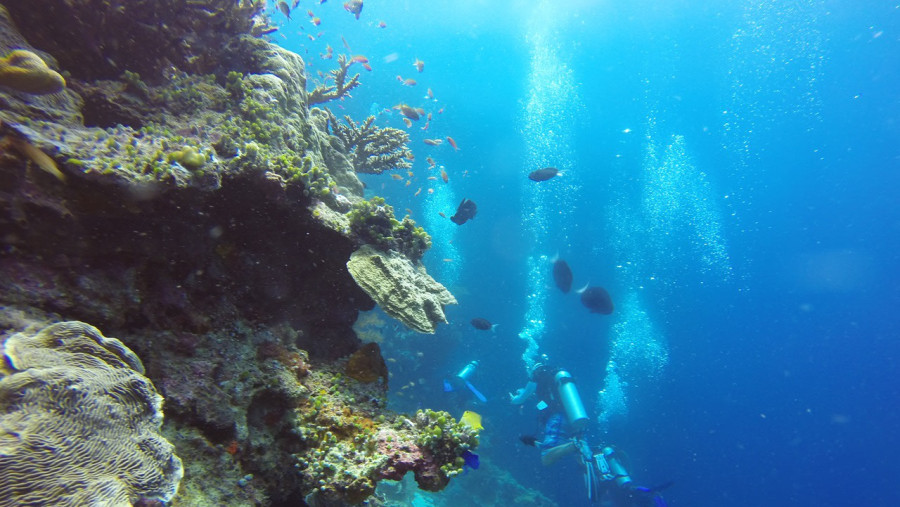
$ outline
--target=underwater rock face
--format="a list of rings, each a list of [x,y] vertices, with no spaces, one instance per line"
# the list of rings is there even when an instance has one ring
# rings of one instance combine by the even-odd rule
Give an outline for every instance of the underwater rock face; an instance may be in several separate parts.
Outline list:
[[[118,340],[104,337],[96,328],[80,322],[63,322],[52,325],[33,335],[19,333],[12,336],[2,345],[5,356],[13,371],[0,379],[0,471],[0,507],[30,504],[70,506],[87,505],[130,505],[141,499],[169,501],[175,494],[183,474],[182,462],[173,452],[173,446],[159,435],[162,418],[162,398],[143,374],[144,369],[138,357]]]
[[[433,334],[438,323],[447,321],[443,309],[445,305],[457,303],[455,297],[442,285],[429,276],[421,265],[415,266],[404,256],[394,253],[385,253],[365,245],[352,254],[347,264],[348,270],[360,287],[389,315],[397,319],[413,330],[423,333]]]

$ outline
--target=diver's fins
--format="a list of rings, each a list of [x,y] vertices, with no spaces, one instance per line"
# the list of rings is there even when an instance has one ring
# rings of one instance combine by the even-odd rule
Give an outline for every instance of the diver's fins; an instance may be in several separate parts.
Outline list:
[[[468,388],[481,402],[485,403],[487,402],[486,397],[475,388],[469,381],[465,381],[465,383]]]

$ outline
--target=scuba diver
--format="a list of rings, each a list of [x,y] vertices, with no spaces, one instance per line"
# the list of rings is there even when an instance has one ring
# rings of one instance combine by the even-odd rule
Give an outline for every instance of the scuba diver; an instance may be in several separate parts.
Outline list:
[[[534,396],[538,399],[536,407],[539,411],[539,420],[543,427],[543,440],[530,435],[519,436],[523,444],[540,448],[542,465],[548,466],[569,455],[575,455],[583,467],[590,502],[619,507],[667,507],[666,503],[659,491],[670,484],[654,488],[639,487],[634,484],[627,470],[624,454],[611,446],[605,446],[594,452],[587,442],[584,435],[589,420],[571,374],[564,370],[549,366],[547,356],[543,355],[542,360],[531,369],[528,383],[514,394],[510,393],[511,404],[521,405]]]
[[[474,386],[470,380],[475,373],[479,365],[479,361],[473,360],[467,364],[455,375],[448,379],[444,379],[443,384],[444,392],[450,394],[454,400],[454,404],[461,408],[469,405],[471,400],[468,394],[475,397],[478,400],[483,403],[487,401],[486,397]]]

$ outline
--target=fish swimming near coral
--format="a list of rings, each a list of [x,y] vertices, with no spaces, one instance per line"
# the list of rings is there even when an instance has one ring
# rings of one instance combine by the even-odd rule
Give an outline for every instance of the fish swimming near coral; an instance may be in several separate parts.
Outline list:
[[[483,331],[489,330],[493,331],[498,325],[492,323],[486,319],[478,317],[477,318],[473,318],[470,322],[473,327],[479,330],[485,330]]]
[[[464,461],[464,465],[476,470],[479,468],[480,464],[479,456],[469,450],[465,450],[461,455]]]
[[[528,178],[533,181],[538,182],[546,181],[555,177],[560,174],[557,168],[548,167],[532,171],[528,176]]]
[[[451,221],[459,225],[465,224],[465,222],[474,218],[477,212],[477,206],[474,201],[472,201],[464,197],[457,209],[456,213],[451,217]]]
[[[460,417],[460,422],[465,424],[474,430],[479,431],[483,429],[482,423],[482,419],[481,415],[475,412],[471,411],[465,411],[461,418]]]
[[[564,293],[568,293],[571,288],[573,277],[571,269],[565,260],[555,258],[553,261],[553,279],[558,288]]]
[[[284,1],[283,0],[278,2],[277,7],[282,14],[285,15],[288,20],[292,19],[291,18],[290,16],[291,10],[290,6]]]
[[[595,286],[593,287],[588,286],[578,291],[581,295],[581,303],[592,313],[597,313],[605,315],[611,314],[615,308],[608,292],[603,287]]]
[[[350,0],[346,2],[345,1],[344,6],[345,10],[355,15],[357,21],[360,17],[361,12],[363,8],[363,0]]]
[[[417,110],[405,104],[400,104],[397,106],[395,106],[395,109],[399,109],[402,115],[412,120],[417,120],[420,118],[419,114]]]

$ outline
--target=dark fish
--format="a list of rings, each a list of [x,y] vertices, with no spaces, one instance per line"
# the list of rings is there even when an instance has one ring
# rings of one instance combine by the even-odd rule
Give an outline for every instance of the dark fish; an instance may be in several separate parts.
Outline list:
[[[355,15],[356,19],[358,20],[363,7],[363,0],[350,0],[346,2],[345,1],[344,6],[345,10]]]
[[[461,455],[464,461],[464,464],[468,466],[473,469],[478,469],[480,465],[480,461],[478,455],[466,449]]]
[[[477,207],[474,201],[464,198],[458,207],[456,213],[451,217],[451,221],[459,225],[463,224],[467,221],[474,218],[477,212]]]
[[[480,318],[473,318],[471,321],[472,326],[479,330],[493,330],[496,326],[486,319],[478,317]]]
[[[536,446],[537,438],[531,435],[520,435],[519,439],[526,445],[531,446]]]
[[[289,20],[291,19],[290,14],[291,10],[288,4],[284,1],[279,1],[277,5],[277,7],[287,18]]]
[[[582,304],[592,313],[597,313],[605,315],[609,315],[613,312],[614,306],[609,294],[603,287],[587,287],[580,291]]]
[[[572,271],[566,261],[559,259],[553,261],[553,277],[557,286],[562,292],[567,293],[570,291],[573,279]]]
[[[548,167],[532,171],[528,176],[528,178],[533,181],[539,182],[548,180],[558,175],[559,173],[558,168]]]

